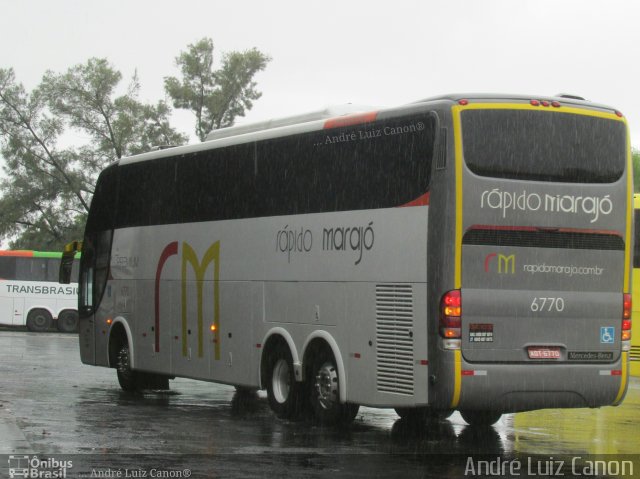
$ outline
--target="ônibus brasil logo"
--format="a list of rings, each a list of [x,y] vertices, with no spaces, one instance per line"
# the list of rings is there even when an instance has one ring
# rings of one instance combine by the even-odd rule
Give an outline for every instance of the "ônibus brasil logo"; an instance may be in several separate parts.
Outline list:
[[[11,479],[18,478],[67,478],[67,470],[73,468],[73,461],[69,460],[61,460],[51,457],[44,459],[37,456],[19,455],[8,455],[9,476]]]

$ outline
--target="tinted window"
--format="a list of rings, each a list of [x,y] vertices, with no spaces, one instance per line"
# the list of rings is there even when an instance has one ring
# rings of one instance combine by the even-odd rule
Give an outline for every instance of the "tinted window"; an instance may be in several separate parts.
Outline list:
[[[61,260],[52,258],[47,260],[47,266],[46,281],[51,282],[58,282],[59,278],[59,272]]]
[[[15,279],[16,273],[16,257],[0,257],[0,279],[11,280]]]
[[[187,155],[120,166],[117,227],[138,226],[310,213],[395,207],[409,202],[428,192],[434,142],[435,121],[430,115],[418,115],[314,132],[204,151]]]
[[[47,259],[43,258],[17,258],[16,265],[16,279],[20,281],[47,281]]]
[[[177,167],[178,163],[175,158],[166,158],[150,162],[141,162],[128,165],[120,169],[118,203],[116,222],[119,227],[155,224],[164,224],[177,222],[177,209],[178,195],[175,187],[177,178]],[[115,202],[110,206],[115,209]]]
[[[555,112],[508,110],[484,110],[467,110],[462,112],[462,129],[464,158],[469,168],[478,175],[502,178],[579,183],[607,183],[615,181],[621,177],[625,167],[626,131],[624,122],[588,116]]]
[[[264,200],[262,215],[279,215],[395,207],[410,202],[428,191],[434,143],[434,121],[426,115],[420,115],[326,130],[266,141],[258,145],[258,169],[261,179],[258,196]]]
[[[97,182],[91,205],[86,228],[87,232],[102,231],[113,228],[114,221],[114,217],[116,210],[118,187],[118,170],[116,165],[112,165],[104,170],[100,175]]]

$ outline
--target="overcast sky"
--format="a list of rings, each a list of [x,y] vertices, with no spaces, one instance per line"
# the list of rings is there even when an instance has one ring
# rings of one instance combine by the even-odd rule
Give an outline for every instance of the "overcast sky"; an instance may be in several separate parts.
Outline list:
[[[420,0],[369,1],[187,0],[0,0],[0,67],[14,67],[18,79],[29,89],[37,85],[46,70],[60,72],[91,57],[105,57],[129,79],[136,69],[142,86],[141,99],[151,102],[164,98],[163,77],[177,74],[175,59],[179,52],[202,37],[211,37],[218,53],[255,47],[274,59],[256,79],[263,96],[246,118],[253,121],[316,110],[329,105],[353,103],[377,106],[393,106],[436,95],[457,92],[491,92],[531,94],[541,96],[567,92],[619,108],[629,120],[633,145],[640,148],[640,2],[633,0]],[[188,112],[175,113],[173,125],[192,135],[193,121]]]

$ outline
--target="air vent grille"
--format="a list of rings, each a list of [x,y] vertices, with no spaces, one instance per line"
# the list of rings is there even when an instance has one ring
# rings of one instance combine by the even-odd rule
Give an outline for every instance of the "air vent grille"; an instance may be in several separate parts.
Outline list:
[[[413,395],[414,391],[413,324],[414,315],[412,286],[405,284],[378,284],[376,288],[376,335],[377,357],[377,391],[409,395]]]

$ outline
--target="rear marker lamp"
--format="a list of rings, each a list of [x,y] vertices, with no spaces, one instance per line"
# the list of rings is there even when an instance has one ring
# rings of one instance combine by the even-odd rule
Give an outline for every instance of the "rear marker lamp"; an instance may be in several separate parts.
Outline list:
[[[453,290],[444,294],[441,300],[440,309],[440,335],[446,339],[457,339],[461,338],[461,317],[462,311],[461,298],[461,294],[460,290]]]
[[[632,298],[631,294],[623,294],[623,305],[622,324],[621,341],[629,341],[631,338],[632,322],[631,318],[632,312]]]

